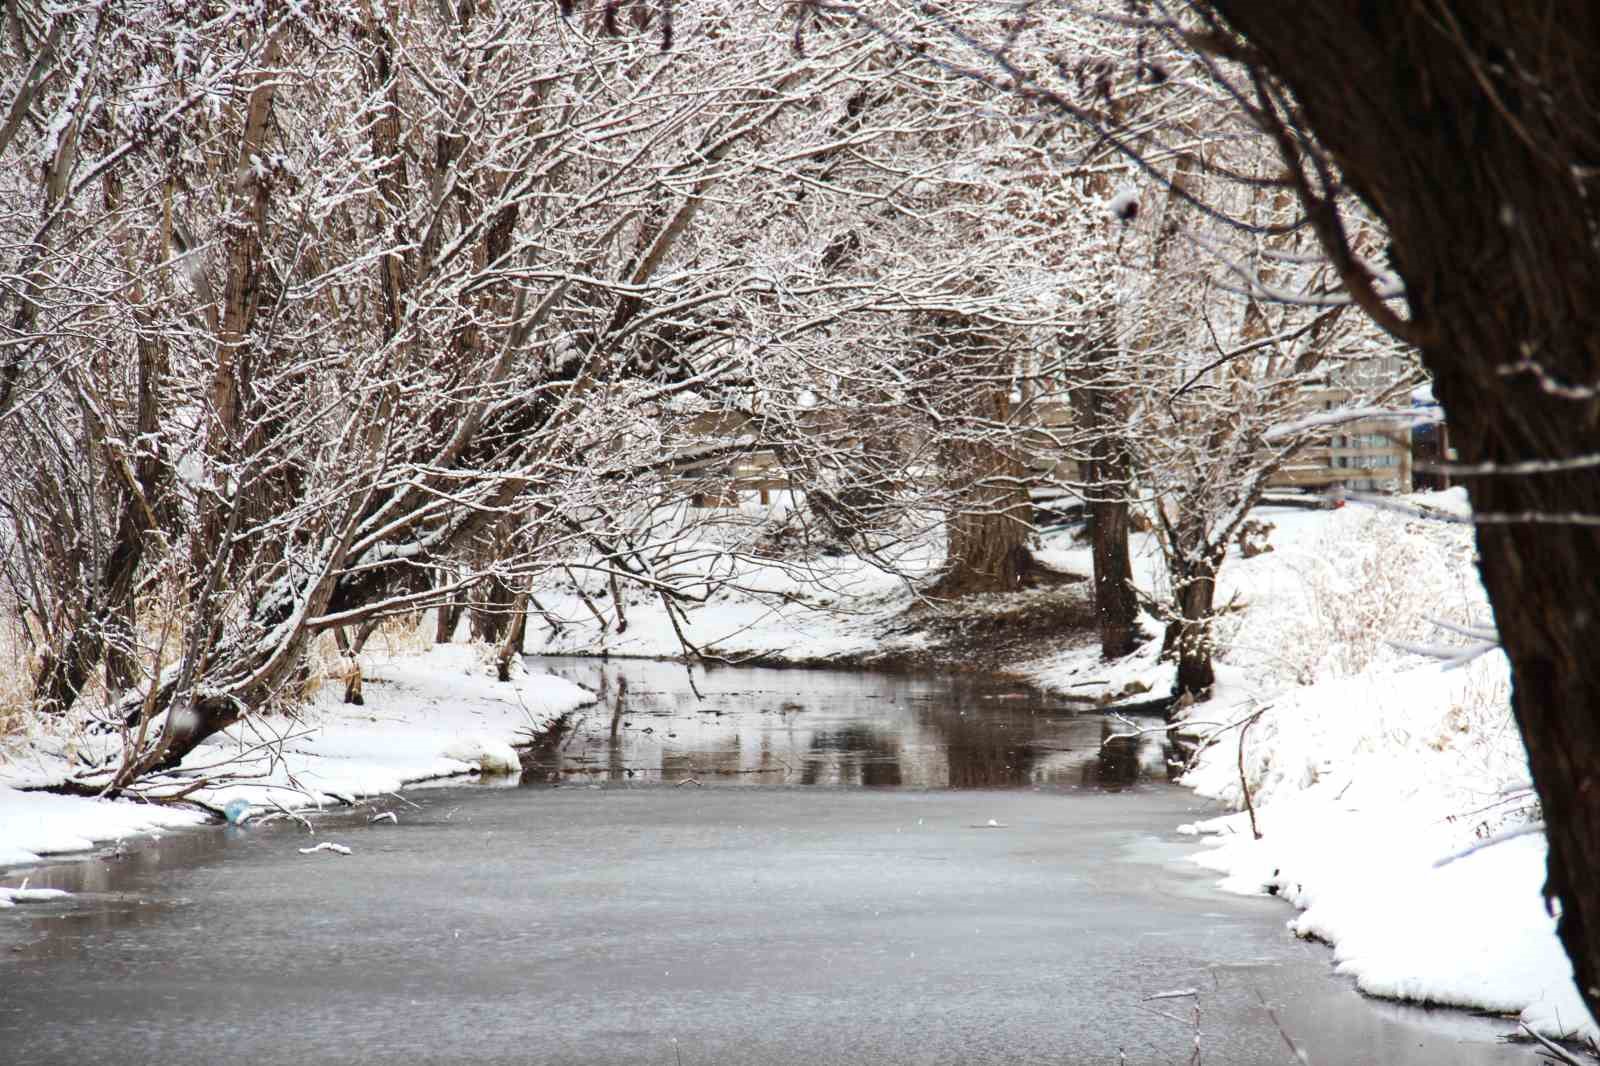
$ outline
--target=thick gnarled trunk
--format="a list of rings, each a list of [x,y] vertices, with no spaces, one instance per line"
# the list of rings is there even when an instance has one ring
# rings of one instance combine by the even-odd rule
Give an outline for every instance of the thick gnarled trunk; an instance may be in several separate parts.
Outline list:
[[[946,448],[946,462],[954,484],[965,485],[946,520],[947,542],[947,568],[935,591],[940,595],[960,595],[979,592],[1012,591],[1020,586],[1031,559],[1026,547],[1030,501],[1023,482],[1025,472],[1019,459],[1009,451],[988,441],[956,443]]]
[[[954,421],[939,445],[946,493],[947,568],[933,591],[936,596],[958,596],[972,593],[1013,591],[1019,587],[1032,561],[1025,544],[1031,528],[1031,501],[1028,491],[1028,472],[1015,439],[1006,349],[981,323],[959,316],[936,316],[930,343],[943,353],[951,374],[939,384],[936,403],[962,411],[965,417]]]

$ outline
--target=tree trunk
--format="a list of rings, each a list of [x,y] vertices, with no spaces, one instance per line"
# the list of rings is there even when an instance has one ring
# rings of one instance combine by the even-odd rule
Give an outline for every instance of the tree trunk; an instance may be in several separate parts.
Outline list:
[[[1129,506],[1127,498],[1099,499],[1090,503],[1095,607],[1100,629],[1102,658],[1109,660],[1126,656],[1137,648],[1140,635],[1137,625],[1138,603],[1134,592],[1129,545]]]
[[[936,586],[935,595],[960,595],[983,592],[1013,591],[1019,587],[1031,559],[1025,545],[1027,527],[1017,509],[1027,504],[1025,491],[1017,501],[1017,493],[998,486],[987,486],[976,480],[971,490],[946,520],[948,568]]]
[[[435,644],[446,644],[452,642],[465,606],[464,600],[458,596],[438,605],[436,616]]]
[[[120,489],[117,515],[109,548],[99,564],[100,576],[81,611],[64,636],[60,653],[47,658],[35,679],[36,704],[46,713],[63,714],[72,707],[99,662],[104,658],[106,683],[113,691],[131,685],[136,674],[131,652],[136,616],[134,600],[135,583],[144,554],[145,538],[156,529],[155,509],[166,481],[166,465],[154,451],[158,421],[157,398],[166,362],[164,350],[147,330],[139,335],[137,413],[133,433],[145,443],[137,460],[129,462],[125,449],[126,428],[103,425],[93,417],[92,433]],[[143,309],[136,308],[133,316],[143,331],[149,324]],[[132,296],[138,300],[143,294],[136,286]]]
[[[1600,267],[1595,250],[1600,221],[1594,163],[1600,156],[1600,117],[1592,98],[1600,77],[1600,7],[1587,0],[1486,4],[1439,0],[1381,4],[1350,0],[1288,5],[1278,0],[1209,0],[1247,39],[1253,57],[1292,88],[1313,131],[1334,157],[1349,185],[1382,217],[1392,235],[1391,259],[1405,282],[1411,322],[1400,329],[1418,343],[1464,463],[1572,459],[1600,452]],[[1512,703],[1540,799],[1550,848],[1546,893],[1560,901],[1559,933],[1590,1011],[1600,1015],[1600,667],[1596,569],[1600,554],[1600,478],[1590,467],[1545,473],[1469,478],[1480,565],[1513,675]]]
[[[1211,624],[1214,603],[1216,566],[1205,560],[1187,569],[1182,585],[1174,591],[1179,615],[1169,621],[1163,637],[1163,657],[1177,657],[1178,670],[1173,690],[1173,696],[1190,695],[1198,699],[1206,695],[1215,681]]]
[[[515,595],[509,584],[496,574],[480,582],[477,587],[477,595],[470,605],[470,620],[473,639],[492,644],[499,644],[503,639],[511,618]]]
[[[948,351],[948,362],[956,371],[946,388],[969,393],[970,418],[941,443],[944,478],[951,496],[947,516],[947,569],[933,591],[936,596],[1015,591],[1032,562],[1026,546],[1031,508],[1025,464],[1009,438],[1012,434],[1009,381],[997,380],[1003,373],[996,344],[972,323],[939,321],[933,343]]]
[[[265,261],[273,183],[269,180],[267,142],[272,131],[275,95],[280,83],[279,67],[286,30],[279,28],[267,35],[247,100],[229,187],[226,216],[221,227],[225,286],[216,312],[212,368],[203,420],[204,479],[211,489],[197,494],[196,518],[190,530],[190,554],[196,582],[204,582],[207,568],[246,564],[250,552],[243,543],[228,544],[222,530],[235,523],[234,510],[261,518],[269,504],[262,496],[256,461],[262,440],[244,415],[260,341],[254,329],[260,302],[262,281],[273,276]]]
[[[1083,430],[1090,440],[1090,454],[1083,471],[1084,492],[1089,508],[1092,545],[1095,609],[1100,628],[1102,657],[1109,660],[1124,657],[1135,649],[1140,635],[1137,628],[1138,604],[1133,588],[1129,541],[1129,495],[1131,488],[1131,466],[1127,450],[1111,430],[1112,398],[1104,381],[1092,380],[1072,394]],[[1103,369],[1116,353],[1098,344],[1090,353],[1092,372]]]
[[[511,618],[497,657],[497,672],[498,680],[508,683],[511,679],[511,662],[518,656],[524,653],[524,644],[526,631],[527,611],[531,594],[525,591],[516,595],[512,608]]]

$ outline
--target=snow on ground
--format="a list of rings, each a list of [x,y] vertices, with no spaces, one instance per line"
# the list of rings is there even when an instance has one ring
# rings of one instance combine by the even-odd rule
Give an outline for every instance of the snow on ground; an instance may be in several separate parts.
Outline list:
[[[224,767],[229,781],[194,792],[192,797],[216,809],[241,798],[258,807],[301,808],[392,792],[415,782],[471,773],[511,773],[521,768],[513,744],[523,742],[550,718],[592,701],[594,695],[564,679],[521,672],[508,683],[498,682],[482,648],[454,644],[410,654],[371,653],[365,663],[364,707],[341,703],[342,685],[326,684],[295,719],[267,717],[230,729],[197,748],[182,764],[185,772]],[[87,850],[109,841],[210,820],[202,811],[134,801],[112,801],[18,790],[63,781],[73,769],[69,756],[86,746],[80,737],[70,751],[43,738],[0,765],[0,867],[34,862],[44,855]]]
[[[1535,832],[1435,864],[1535,819],[1523,750],[1509,716],[1507,664],[1497,651],[1454,670],[1396,645],[1446,645],[1454,638],[1431,622],[1483,623],[1489,611],[1474,565],[1470,528],[1354,505],[1328,512],[1265,507],[1255,517],[1272,524],[1270,552],[1246,559],[1232,552],[1219,578],[1218,683],[1213,699],[1187,710],[1186,729],[1212,738],[1183,780],[1198,792],[1239,809],[1247,786],[1261,836],[1256,840],[1244,811],[1183,828],[1208,842],[1196,860],[1224,875],[1222,888],[1279,895],[1300,909],[1290,929],[1331,943],[1337,966],[1373,995],[1514,1013],[1546,1035],[1600,1037],[1578,998],[1543,900],[1544,840]],[[260,778],[207,791],[217,807],[236,797],[297,804],[390,791],[406,783],[515,762],[507,746],[523,730],[590,699],[587,692],[552,678],[522,677],[513,686],[496,683],[480,651],[458,645],[369,665],[366,708],[344,707],[330,685],[278,743],[285,760]],[[679,621],[685,638],[705,651],[803,661],[913,646],[920,637],[897,619],[916,599],[905,583],[853,558],[820,558],[807,570],[755,559]],[[63,769],[38,755],[0,765],[0,864],[195,820],[190,812],[2,790]],[[541,605],[563,625],[530,630],[529,651],[677,656],[683,645],[659,599],[635,593],[626,601],[627,630],[595,622],[590,607],[613,614],[603,583],[586,584],[587,604],[571,583],[538,590]],[[1095,648],[1079,644],[1015,668],[1066,696],[1136,699],[1169,691],[1173,674],[1152,643],[1115,665],[1100,662]],[[1090,552],[1063,533],[1047,537],[1040,555],[1055,568],[1088,574]],[[1134,544],[1135,579],[1146,590],[1162,590],[1161,560],[1149,536]],[[267,737],[235,732],[194,753],[191,763],[237,757]],[[1460,514],[1464,494],[1456,490],[1410,501]],[[781,596],[757,600],[748,589]]]
[[[43,855],[92,849],[100,843],[204,822],[210,819],[199,811],[127,802],[117,802],[0,788],[0,867],[33,863]]]
[[[1536,818],[1523,750],[1508,711],[1509,671],[1498,651],[1453,669],[1397,645],[1438,646],[1460,642],[1434,620],[1463,626],[1488,622],[1488,604],[1476,572],[1470,527],[1351,504],[1333,511],[1264,507],[1254,517],[1270,524],[1271,551],[1246,559],[1233,550],[1219,578],[1218,682],[1213,699],[1187,710],[1187,729],[1217,737],[1198,757],[1183,783],[1236,809],[1242,806],[1239,744],[1262,839],[1254,839],[1244,811],[1187,828],[1209,845],[1196,856],[1232,891],[1277,894],[1300,909],[1290,930],[1331,943],[1338,968],[1369,994],[1517,1014],[1540,1032],[1553,1036],[1600,1037],[1579,999],[1543,899],[1544,843],[1535,832],[1437,866],[1436,862]],[[792,595],[774,607],[728,592],[689,614],[686,635],[697,644],[737,653],[808,659],[881,647],[912,594],[859,562],[839,562],[825,591],[774,566],[752,572],[750,580]],[[1068,696],[1135,700],[1170,692],[1174,668],[1158,661],[1159,639],[1125,660],[1105,665],[1093,647],[1077,646],[1016,667],[1042,686]],[[659,606],[643,601],[629,607],[629,632],[620,636],[580,622],[551,637],[547,650],[675,655],[681,646]],[[1063,533],[1047,538],[1039,556],[1054,568],[1088,574],[1091,552]],[[1133,544],[1135,579],[1145,590],[1163,591],[1162,562],[1152,537]],[[1408,504],[1462,516],[1468,511],[1463,491],[1410,496]],[[546,600],[553,612],[573,619],[586,611],[573,592]],[[1159,622],[1146,617],[1145,630],[1158,637]]]
[[[1216,740],[1200,753],[1182,783],[1240,812],[1182,828],[1209,844],[1195,860],[1224,875],[1219,887],[1240,893],[1275,893],[1301,909],[1288,928],[1332,944],[1336,965],[1370,995],[1515,1014],[1545,1036],[1600,1039],[1578,995],[1543,897],[1546,846],[1536,830],[1438,865],[1434,864],[1537,821],[1523,748],[1509,712],[1509,670],[1498,650],[1456,669],[1396,645],[1445,646],[1462,641],[1432,622],[1486,624],[1490,610],[1475,567],[1471,527],[1353,505],[1331,512],[1264,507],[1254,516],[1273,525],[1270,552],[1247,559],[1232,551],[1219,578],[1218,681],[1213,699],[1184,711],[1187,730]],[[1170,691],[1173,668],[1158,661],[1159,639],[1122,661],[1105,665],[1092,647],[1067,650],[1022,667],[1037,683],[1065,694],[1130,698]],[[1146,537],[1133,545],[1136,580],[1145,589],[1161,588],[1160,557]],[[1405,503],[1458,515],[1469,513],[1463,490],[1412,496]],[[1091,564],[1087,547],[1057,546],[1049,561],[1085,573]],[[1247,784],[1262,838],[1254,839],[1243,799]]]
[[[1505,659],[1496,651],[1457,671],[1423,663],[1407,669],[1376,669],[1349,679],[1281,691],[1245,729],[1230,730],[1201,759],[1184,783],[1237,807],[1242,801],[1238,735],[1244,731],[1244,781],[1250,788],[1261,838],[1254,839],[1247,811],[1197,825],[1212,844],[1197,861],[1226,875],[1221,886],[1245,893],[1274,892],[1302,909],[1289,928],[1333,944],[1336,963],[1368,994],[1519,1014],[1548,1035],[1592,1036],[1595,1031],[1573,987],[1568,964],[1541,896],[1545,870],[1544,840],[1537,833],[1480,846],[1528,825],[1531,810],[1522,751],[1503,709],[1508,680]]]
[[[915,593],[906,580],[855,556],[826,554],[822,545],[797,553],[808,558],[763,558],[762,537],[779,527],[793,507],[784,492],[769,507],[748,502],[726,510],[722,521],[686,535],[680,577],[704,578],[704,585],[689,586],[700,602],[684,602],[675,627],[659,596],[638,587],[624,590],[624,626],[620,631],[607,584],[593,573],[570,580],[539,588],[536,592],[548,618],[543,626],[530,619],[526,650],[544,654],[602,654],[637,657],[677,657],[684,653],[683,639],[705,654],[741,658],[773,658],[804,662],[870,655],[892,644],[898,651],[917,646],[919,637],[893,634],[889,621],[915,602]],[[942,542],[924,531],[910,535],[893,552],[892,564],[915,578],[931,573],[942,560]],[[703,554],[687,550],[702,544]],[[559,630],[548,619],[560,620]]]
[[[1338,968],[1368,994],[1516,1014],[1546,1036],[1600,1038],[1578,995],[1544,900],[1545,848],[1530,791],[1524,750],[1509,713],[1509,668],[1498,650],[1456,668],[1398,646],[1461,643],[1431,621],[1481,625],[1490,614],[1475,568],[1470,528],[1352,506],[1335,512],[1274,515],[1273,553],[1226,563],[1218,601],[1244,604],[1222,624],[1218,697],[1187,712],[1192,730],[1215,738],[1182,782],[1237,809],[1248,787],[1261,838],[1255,839],[1245,810],[1197,825],[1210,845],[1196,860],[1225,875],[1221,886],[1237,892],[1275,892],[1302,910],[1288,925],[1294,933],[1330,942]],[[1465,511],[1464,493],[1458,491],[1413,499],[1440,510]]]
[[[218,735],[189,755],[184,768],[226,763],[231,771],[251,776],[198,794],[206,803],[219,807],[239,797],[261,805],[305,806],[329,798],[342,801],[396,791],[405,784],[469,773],[512,773],[521,771],[514,743],[526,742],[553,717],[593,701],[593,694],[564,679],[517,670],[511,682],[498,682],[484,647],[459,644],[434,647],[425,653],[379,657],[364,668],[364,707],[342,704],[340,685],[320,688],[303,721],[278,723],[276,736],[239,726]],[[256,750],[265,741],[276,741],[275,749]]]
[[[912,592],[898,579],[855,558],[830,559],[810,573],[783,565],[749,560],[738,589],[724,588],[711,593],[706,602],[688,606],[677,630],[657,599],[633,591],[626,600],[626,629],[618,634],[614,619],[602,630],[570,584],[539,594],[541,604],[563,623],[559,632],[530,625],[527,650],[544,654],[599,654],[638,657],[675,657],[684,653],[679,633],[701,652],[732,657],[774,657],[805,661],[866,654],[881,646],[883,621],[912,603]],[[609,607],[600,588],[590,588],[591,602]],[[754,599],[745,589],[759,589],[766,598]]]

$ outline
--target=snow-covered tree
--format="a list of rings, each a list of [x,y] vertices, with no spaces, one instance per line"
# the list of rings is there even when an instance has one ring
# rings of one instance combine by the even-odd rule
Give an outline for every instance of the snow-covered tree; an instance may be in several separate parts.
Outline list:
[[[0,64],[10,90],[4,229],[11,287],[0,416],[28,446],[3,476],[9,534],[3,567],[34,641],[38,705],[67,714],[105,664],[111,721],[130,728],[127,758],[84,784],[116,788],[173,763],[205,736],[292,691],[313,637],[470,594],[514,611],[539,573],[581,567],[677,602],[698,594],[678,560],[707,546],[683,528],[692,475],[757,448],[783,447],[841,501],[867,474],[904,515],[1018,530],[1022,486],[1008,465],[973,483],[955,476],[962,447],[1009,455],[1016,429],[1012,397],[1033,366],[1032,339],[1062,321],[1054,277],[1029,265],[1038,216],[990,199],[1036,132],[1008,96],[923,62],[902,43],[822,19],[792,48],[792,26],[730,2],[675,5],[671,31],[654,8],[531,6],[175,9],[132,2],[12,14],[14,38]],[[945,357],[948,341],[964,331],[987,337],[977,361]],[[834,397],[849,416],[831,429],[804,397]],[[1006,186],[1008,200],[1050,184],[1042,169]],[[929,343],[929,323],[968,324]]]

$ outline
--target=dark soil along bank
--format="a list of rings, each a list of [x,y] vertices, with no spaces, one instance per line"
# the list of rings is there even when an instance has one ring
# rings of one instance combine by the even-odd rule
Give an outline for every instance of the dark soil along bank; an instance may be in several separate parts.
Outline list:
[[[735,660],[743,666],[861,668],[907,672],[938,672],[1005,676],[1017,663],[1057,653],[1072,646],[1098,644],[1098,631],[1091,592],[1086,579],[1072,577],[1043,588],[1033,588],[1005,594],[975,594],[947,600],[918,604],[887,620],[878,628],[874,650],[810,655],[736,655]],[[714,646],[703,650],[713,657],[719,652]]]

